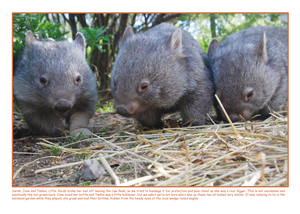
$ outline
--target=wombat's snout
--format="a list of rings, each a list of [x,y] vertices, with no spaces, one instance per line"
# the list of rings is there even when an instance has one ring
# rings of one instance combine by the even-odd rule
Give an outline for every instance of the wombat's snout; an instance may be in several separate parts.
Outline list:
[[[241,121],[242,120],[241,116],[240,118],[238,114],[230,114],[229,116],[231,121],[234,122]],[[227,119],[226,120],[228,123]]]
[[[246,120],[250,119],[251,115],[251,112],[246,109],[244,110],[240,113],[236,112],[238,113],[235,113],[229,114],[229,116],[232,122],[244,121],[241,119],[244,118]],[[241,115],[242,117],[239,116]]]
[[[116,104],[116,109],[117,113],[125,117],[134,117],[138,116],[136,115],[144,111],[145,109],[144,105],[139,101],[138,100],[134,100],[124,104]]]
[[[125,107],[121,106],[120,107],[116,107],[118,108],[116,109],[118,114],[119,114],[125,117],[130,117],[131,115]]]
[[[72,107],[71,103],[68,100],[62,99],[60,100],[55,104],[54,109],[60,113],[65,113],[72,108]]]

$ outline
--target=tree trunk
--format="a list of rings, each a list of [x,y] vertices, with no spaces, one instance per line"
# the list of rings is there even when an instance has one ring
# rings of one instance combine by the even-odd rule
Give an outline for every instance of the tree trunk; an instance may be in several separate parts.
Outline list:
[[[113,47],[116,48],[120,39],[122,36],[127,26],[127,22],[129,14],[122,14],[120,20],[119,28],[116,34],[115,35],[113,43]]]
[[[212,38],[216,38],[216,29],[215,18],[215,14],[210,14],[210,25]]]
[[[75,15],[73,14],[69,14],[69,18],[68,20],[64,14],[62,14],[64,19],[64,20],[68,22],[71,28],[72,34],[72,38],[74,41],[77,33],[77,28],[75,20]]]
[[[88,28],[89,27],[86,22],[86,19],[85,14],[76,14],[76,15],[78,19],[78,20],[83,28],[86,28],[84,27]]]

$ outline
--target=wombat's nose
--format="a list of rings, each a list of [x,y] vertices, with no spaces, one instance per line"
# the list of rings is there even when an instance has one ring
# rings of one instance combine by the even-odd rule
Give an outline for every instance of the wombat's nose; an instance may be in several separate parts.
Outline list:
[[[126,108],[122,107],[117,107],[117,109],[116,109],[118,114],[119,114],[125,117],[130,117],[131,115],[127,110]]]
[[[235,122],[242,121],[242,118],[237,114],[229,114],[229,116],[232,122]]]
[[[72,104],[68,103],[70,102],[64,99],[59,100],[56,104],[55,103],[54,109],[59,112],[62,113],[64,113],[71,109],[72,106],[70,105]]]

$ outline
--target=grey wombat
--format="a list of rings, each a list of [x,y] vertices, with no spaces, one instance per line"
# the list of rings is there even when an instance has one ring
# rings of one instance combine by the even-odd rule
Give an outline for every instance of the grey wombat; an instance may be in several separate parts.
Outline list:
[[[207,56],[193,37],[187,32],[170,24],[164,23],[151,29],[144,33],[134,34],[131,27],[127,27],[121,40],[120,47],[112,72],[111,86],[114,98],[116,110],[122,116],[136,118],[141,125],[151,128],[162,128],[163,124],[161,117],[162,114],[176,111],[180,111],[184,123],[195,125],[202,125],[206,123],[206,115],[209,111],[213,103],[213,85],[208,66]]]
[[[92,134],[87,127],[89,120],[94,114],[96,108],[97,96],[97,90],[95,78],[86,61],[85,56],[85,40],[82,34],[78,33],[74,42],[57,42],[52,39],[43,39],[39,40],[35,39],[31,31],[26,32],[26,44],[24,48],[20,53],[14,63],[13,93],[15,101],[30,128],[34,134],[53,136],[61,136],[65,134],[63,119],[65,119],[69,127],[71,135],[78,135],[81,131],[85,134]]]
[[[260,114],[262,119],[268,118],[270,112],[269,108],[278,111],[285,103],[287,99],[287,30],[278,27],[270,26],[254,27],[232,34],[223,42],[219,45],[218,41],[214,39],[210,42],[208,53],[209,60],[213,71],[216,92],[229,116],[233,122],[241,119],[240,114],[245,120],[249,119],[256,114]],[[221,114],[225,120],[227,120],[222,110],[217,107],[220,119]]]

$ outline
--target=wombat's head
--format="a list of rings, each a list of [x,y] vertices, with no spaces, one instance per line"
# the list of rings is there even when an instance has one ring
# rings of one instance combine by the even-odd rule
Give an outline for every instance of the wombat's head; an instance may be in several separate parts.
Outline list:
[[[85,40],[82,34],[78,33],[74,42],[57,42],[52,39],[36,40],[30,30],[26,34],[26,46],[23,53],[22,64],[23,66],[14,79],[14,93],[17,98],[21,100],[25,100],[33,105],[45,106],[45,108],[51,108],[60,116],[65,115],[74,105],[81,96],[91,96],[89,88],[91,84],[94,84],[94,77],[85,59]]]
[[[230,118],[233,122],[241,120],[240,114],[245,120],[249,119],[267,104],[276,90],[276,87],[280,81],[280,78],[274,74],[267,65],[268,63],[268,55],[266,45],[266,35],[262,34],[257,41],[251,44],[239,44],[233,43],[226,46],[220,46],[217,40],[213,39],[209,46],[208,55],[213,70],[216,92]],[[220,110],[224,119],[227,120],[223,113],[221,107]]]
[[[121,40],[120,45],[120,49],[118,54],[112,71],[111,84],[112,92],[114,97],[116,110],[120,114],[127,117],[135,117],[144,111],[148,108],[169,108],[175,105],[184,92],[185,84],[186,84],[183,65],[184,56],[182,52],[182,37],[181,30],[177,29],[166,36],[162,37],[154,33],[150,34],[134,34],[131,27],[127,27]]]

